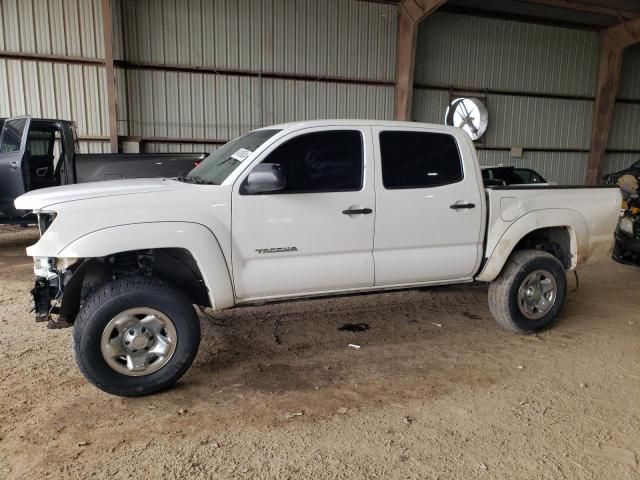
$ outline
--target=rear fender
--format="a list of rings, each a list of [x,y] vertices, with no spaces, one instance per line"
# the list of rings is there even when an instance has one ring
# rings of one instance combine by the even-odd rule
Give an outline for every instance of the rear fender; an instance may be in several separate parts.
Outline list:
[[[571,262],[570,269],[574,269],[585,260],[589,250],[588,240],[589,236],[589,230],[584,218],[578,211],[567,209],[546,209],[528,213],[522,216],[509,226],[495,244],[491,252],[487,252],[487,260],[480,274],[475,279],[479,281],[492,281],[498,276],[516,246],[526,235],[536,230],[553,227],[559,227],[566,228],[570,237],[570,246]]]
[[[234,305],[234,294],[229,269],[220,245],[213,232],[201,224],[182,222],[154,222],[114,226],[87,234],[71,242],[58,252],[57,257],[78,258],[98,258],[122,252],[138,250],[166,248],[181,248],[189,251],[195,260],[205,282],[211,304],[214,309],[228,308]]]

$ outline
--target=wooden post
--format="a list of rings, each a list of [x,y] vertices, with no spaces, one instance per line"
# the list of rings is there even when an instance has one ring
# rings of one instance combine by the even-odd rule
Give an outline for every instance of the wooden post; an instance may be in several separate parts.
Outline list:
[[[597,86],[592,125],[591,144],[588,162],[587,175],[587,184],[594,185],[600,183],[609,133],[613,122],[616,96],[622,67],[624,50],[631,45],[640,42],[640,17],[610,28],[601,35],[598,70]]]
[[[118,143],[117,120],[116,88],[113,53],[112,28],[112,17],[110,0],[102,0],[102,13],[103,25],[104,47],[104,61],[106,72],[107,100],[108,100],[108,117],[110,145],[111,153],[118,153],[119,147]]]
[[[400,8],[397,55],[396,64],[395,114],[395,120],[408,121],[410,120],[412,105],[415,59],[418,23],[414,21],[404,9]]]
[[[410,121],[411,119],[416,47],[419,24],[424,18],[439,8],[447,0],[404,0],[400,3],[399,14],[397,47],[396,70],[395,113],[395,120]]]
[[[596,97],[592,123],[591,146],[589,156],[587,172],[587,183],[591,185],[599,184],[602,174],[604,157],[610,131],[613,121],[616,96],[619,82],[623,56],[623,47],[613,42],[609,36],[605,34],[601,37],[599,57]]]
[[[616,96],[622,67],[624,50],[630,45],[640,42],[640,17],[607,29],[601,36],[599,59],[596,97],[592,125],[591,146],[589,156],[587,174],[587,184],[594,185],[600,183],[609,133],[613,123]]]

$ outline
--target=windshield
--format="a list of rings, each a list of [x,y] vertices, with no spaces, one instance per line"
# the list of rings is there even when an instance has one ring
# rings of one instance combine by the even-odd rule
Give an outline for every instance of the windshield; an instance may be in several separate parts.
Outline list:
[[[220,184],[254,151],[271,137],[281,130],[275,129],[262,129],[250,132],[227,143],[208,156],[205,160],[196,167],[185,177],[182,180],[195,183]]]

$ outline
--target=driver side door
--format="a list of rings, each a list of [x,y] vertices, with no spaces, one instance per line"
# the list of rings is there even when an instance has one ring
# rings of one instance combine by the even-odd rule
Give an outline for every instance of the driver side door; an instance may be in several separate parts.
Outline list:
[[[0,214],[11,217],[21,216],[24,212],[16,211],[13,202],[19,196],[25,193],[25,188],[23,172],[23,161],[26,148],[27,139],[31,118],[27,116],[15,117],[6,119],[3,125],[0,134]]]
[[[374,279],[373,253],[374,202],[373,170],[372,166],[373,152],[370,127],[321,127],[306,129],[286,136],[268,150],[236,181],[233,191],[232,226],[233,237],[232,259],[235,293],[240,302],[263,298],[292,296],[372,287]],[[261,163],[279,164],[286,184],[282,190],[258,194],[244,194],[242,186],[251,170]]]

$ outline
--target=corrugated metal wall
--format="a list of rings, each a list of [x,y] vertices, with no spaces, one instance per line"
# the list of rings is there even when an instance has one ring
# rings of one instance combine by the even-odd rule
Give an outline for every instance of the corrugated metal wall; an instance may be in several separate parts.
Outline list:
[[[225,140],[262,126],[294,120],[322,118],[391,118],[393,111],[393,87],[371,85],[359,85],[293,80],[254,78],[225,75],[155,71],[132,70],[127,72],[128,109],[121,112],[122,118],[128,125],[128,134],[135,136]]]
[[[15,52],[61,55],[88,58],[103,58],[104,51],[100,0],[1,0],[0,5],[0,50]]]
[[[100,65],[74,65],[42,60],[18,60],[0,59],[0,107],[0,117],[28,114],[37,117],[69,119],[77,122],[79,136],[101,137],[108,135],[105,79],[104,70]],[[96,59],[103,57],[104,53],[100,0],[1,0],[0,5],[0,51],[28,54],[69,56]],[[81,142],[81,151],[101,151],[108,145],[104,142]]]
[[[398,7],[387,4],[342,0],[111,0],[114,20],[114,55],[120,63],[116,71],[119,134],[147,138],[147,151],[189,151],[212,150],[219,144],[187,141],[223,141],[253,128],[273,123],[312,118],[348,117],[392,118]],[[420,30],[415,82],[428,87],[415,89],[415,119],[441,124],[449,98],[448,87],[487,90],[468,94],[486,98],[491,124],[479,146],[482,163],[535,164],[551,181],[583,183],[589,145],[598,48],[596,32],[440,12],[426,19]],[[0,59],[0,105],[0,116],[27,114],[76,120],[81,137],[106,138],[108,133],[104,67],[97,62],[104,54],[100,0],[0,0],[0,52],[90,59],[94,64],[71,64],[55,59]],[[604,171],[620,168],[640,156],[640,135],[640,45],[626,51],[619,96],[627,101],[617,103]],[[82,151],[108,150],[107,141],[81,141]],[[511,159],[506,150],[514,145],[526,148],[523,159]],[[166,143],[173,139],[185,139],[177,144]]]
[[[590,144],[591,122],[593,102],[551,98],[542,98],[497,94],[480,94],[459,89],[454,96],[481,96],[489,111],[489,126],[484,136],[478,144],[478,148],[509,148],[513,146],[520,146],[538,149],[553,149],[557,148],[576,149],[588,149]],[[417,89],[414,93],[414,114],[421,121],[444,124],[445,113],[449,102],[449,91],[426,89]]]
[[[253,128],[273,123],[312,118],[345,117],[391,118],[393,114],[393,84],[395,64],[397,8],[391,5],[343,0],[111,0],[114,25],[114,57],[122,63],[116,71],[119,134],[146,138],[147,150],[213,150],[216,144],[192,144],[188,139],[226,140]],[[0,117],[25,114],[76,120],[81,136],[106,137],[108,133],[105,77],[103,65],[78,65],[45,59],[21,60],[0,59],[0,90],[10,94],[0,96]],[[0,0],[0,51],[101,60],[104,51],[100,0]],[[208,68],[206,72],[179,72],[162,69],[167,66]],[[81,142],[84,151],[108,148],[107,142]],[[185,139],[177,146],[153,140]],[[261,78],[263,73],[290,78]]]
[[[629,47],[625,52],[618,94],[618,98],[635,99],[640,99],[640,44]]]
[[[624,56],[619,89],[617,97],[620,101],[615,104],[614,119],[607,146],[608,150],[636,150],[636,152],[615,153],[610,152],[605,155],[604,173],[625,169],[640,158],[640,45],[634,45],[627,49]]]
[[[605,157],[605,163],[603,173],[607,173],[614,172],[625,169],[640,159],[640,153],[607,153]]]
[[[146,153],[192,153],[211,153],[222,145],[217,144],[194,144],[196,143],[189,144],[173,143],[147,142],[144,149]]]
[[[122,58],[130,61],[215,67],[253,71],[339,76],[393,81],[395,72],[396,8],[388,5],[348,0],[236,0],[123,0],[125,54]]]
[[[121,133],[136,136],[227,140],[251,129],[275,123],[316,118],[392,118],[397,20],[397,8],[386,4],[338,0],[193,0],[179,4],[174,0],[122,0],[122,15],[124,19],[124,43],[115,49],[121,59],[133,64],[144,64],[146,69],[129,69],[118,73],[119,91],[127,96],[126,104],[120,103],[118,122]],[[162,65],[207,68],[207,72],[180,72],[163,70]],[[258,76],[265,73],[298,78],[265,78]],[[340,79],[356,79],[357,83],[341,83]],[[185,142],[185,149],[193,149]]]
[[[464,88],[487,90],[491,92],[467,94],[484,98],[489,112],[489,128],[479,144],[481,161],[486,164],[528,165],[537,169],[550,181],[575,184],[585,182],[588,154],[574,151],[589,150],[593,101],[589,98],[595,95],[598,47],[598,36],[595,32],[491,18],[444,13],[436,13],[424,21],[419,32],[416,69],[416,83],[429,87],[416,89],[414,96],[414,115],[417,120],[442,123],[449,100],[448,86],[458,89],[454,95],[464,94]],[[525,147],[524,156],[518,159],[509,157],[509,147]],[[574,150],[569,152],[558,152],[559,148]]]
[[[633,104],[617,102],[615,106],[613,124],[609,135],[608,144],[608,149],[631,149],[640,150],[640,103]],[[640,83],[640,76],[636,79]]]
[[[447,13],[437,13],[426,18],[420,27],[415,74],[416,82],[494,89],[576,95],[593,95],[595,90],[598,40],[597,34],[588,31],[493,18]]]

